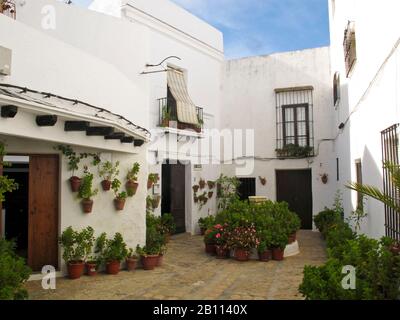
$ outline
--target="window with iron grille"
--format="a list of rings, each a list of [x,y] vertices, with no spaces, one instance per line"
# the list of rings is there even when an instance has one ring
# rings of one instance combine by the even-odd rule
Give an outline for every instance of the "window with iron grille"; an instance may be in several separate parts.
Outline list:
[[[336,72],[334,76],[333,85],[333,90],[334,104],[335,108],[339,103],[340,99],[340,73],[338,72]]]
[[[256,196],[256,179],[254,178],[239,178],[240,184],[238,188],[238,193],[241,201],[249,200],[249,197],[254,196]]]
[[[363,184],[362,171],[362,164],[361,159],[357,159],[355,163],[356,167],[356,182],[361,185]],[[357,210],[363,210],[363,202],[364,198],[362,193],[361,192],[357,192]]]
[[[395,165],[400,165],[399,146],[399,130],[400,124],[396,124],[383,131],[382,132],[382,151],[383,155],[382,158],[384,163],[388,162]],[[385,206],[385,222],[386,236],[390,237],[400,242],[400,213],[393,209],[388,206]],[[400,198],[399,191],[396,187],[391,178],[389,170],[384,166],[383,171],[383,175],[384,193],[389,196],[397,200],[397,204],[400,205]]]
[[[277,127],[277,146],[276,150],[278,157],[285,158],[297,158],[313,156],[314,152],[313,121],[313,87],[303,87],[300,88],[276,89],[276,105]]]
[[[349,21],[349,22],[346,29],[344,33],[344,40],[343,44],[344,48],[345,60],[346,74],[348,78],[356,62],[357,58],[356,41],[355,26],[354,22]]]

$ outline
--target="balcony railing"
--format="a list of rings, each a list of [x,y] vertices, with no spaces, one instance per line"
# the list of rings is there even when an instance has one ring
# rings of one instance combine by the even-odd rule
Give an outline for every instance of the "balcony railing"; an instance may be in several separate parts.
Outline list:
[[[159,109],[159,125],[160,127],[180,129],[181,130],[191,130],[196,132],[201,133],[203,129],[203,125],[204,121],[203,116],[203,108],[196,107],[197,116],[199,121],[199,125],[198,126],[190,124],[183,123],[177,120],[176,106],[172,103],[169,104],[167,98],[158,99]]]
[[[3,14],[10,17],[14,19],[16,19],[16,6],[13,0],[0,0],[0,14]]]

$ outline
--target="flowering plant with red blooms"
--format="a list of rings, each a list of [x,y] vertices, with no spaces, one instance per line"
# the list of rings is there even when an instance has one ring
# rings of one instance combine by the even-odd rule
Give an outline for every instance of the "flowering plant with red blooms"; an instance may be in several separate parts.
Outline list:
[[[237,227],[233,229],[233,230],[226,234],[227,242],[229,248],[236,249],[241,249],[249,251],[253,248],[258,247],[259,243],[259,239],[257,237],[257,232],[253,223],[251,226],[245,227]]]
[[[221,225],[222,224],[218,224],[214,226],[215,231],[216,229],[215,238],[215,244],[219,246],[226,246],[227,240],[226,242],[226,237],[227,229],[228,225],[227,224]]]

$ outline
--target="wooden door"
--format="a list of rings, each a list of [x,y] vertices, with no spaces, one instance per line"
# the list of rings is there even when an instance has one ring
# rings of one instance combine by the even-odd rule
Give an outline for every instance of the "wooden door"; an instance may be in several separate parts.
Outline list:
[[[285,201],[289,204],[290,210],[298,214],[302,222],[302,229],[311,230],[312,228],[312,186],[311,170],[286,170],[284,171],[276,171],[277,185],[277,201],[281,202]]]
[[[28,244],[28,265],[35,271],[40,271],[44,265],[51,265],[58,268],[58,222],[59,184],[59,159],[57,155],[34,155],[30,156],[29,171],[29,211]]]

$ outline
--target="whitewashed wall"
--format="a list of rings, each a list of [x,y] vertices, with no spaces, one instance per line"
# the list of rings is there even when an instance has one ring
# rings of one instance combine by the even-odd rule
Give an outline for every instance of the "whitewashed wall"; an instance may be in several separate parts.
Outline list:
[[[400,50],[393,48],[399,39],[400,21],[397,16],[400,9],[400,2],[396,0],[368,0],[362,1],[350,0],[330,0],[331,57],[331,75],[332,81],[335,72],[341,72],[341,101],[335,112],[335,132],[338,136],[335,146],[341,165],[338,187],[344,191],[344,204],[346,217],[356,208],[356,193],[348,190],[342,186],[348,182],[356,180],[355,160],[361,159],[363,170],[363,182],[382,188],[383,184],[382,171],[381,131],[395,124],[400,122],[400,75]],[[364,222],[362,231],[373,237],[379,237],[384,235],[384,209],[380,203],[371,199],[367,199],[365,209],[368,215]],[[355,21],[357,48],[357,61],[350,78],[346,78],[343,47],[343,37],[348,21]],[[346,127],[342,130],[337,129],[340,123],[344,123],[348,120]]]
[[[276,200],[276,183],[275,170],[284,169],[312,169],[313,209],[315,215],[326,206],[331,206],[333,202],[336,184],[336,160],[334,156],[332,142],[322,142],[326,139],[332,139],[333,109],[332,92],[329,68],[329,47],[274,54],[228,61],[225,64],[225,74],[223,82],[223,94],[224,100],[221,117],[221,127],[233,129],[250,129],[254,128],[255,142],[254,146],[256,159],[253,172],[247,177],[255,177],[257,182],[256,191],[258,196],[265,196],[272,200]],[[314,120],[314,141],[317,157],[299,160],[276,160],[276,98],[274,89],[281,88],[299,87],[314,86],[313,96],[314,104],[313,110]],[[229,175],[234,175],[236,165],[225,165],[223,171]],[[329,177],[328,184],[324,185],[321,181],[320,175],[327,173]],[[259,176],[267,178],[267,185],[263,187],[258,178]]]

